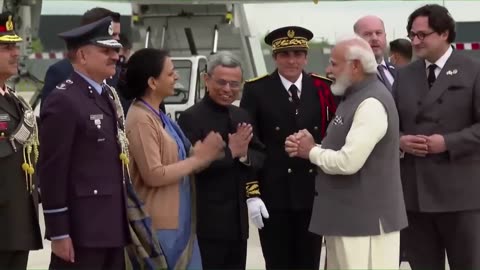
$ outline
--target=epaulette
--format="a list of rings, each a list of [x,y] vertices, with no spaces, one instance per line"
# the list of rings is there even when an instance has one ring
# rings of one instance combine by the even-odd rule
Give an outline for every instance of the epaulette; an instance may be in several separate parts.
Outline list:
[[[331,83],[333,83],[333,80],[327,77],[319,75],[314,73],[310,73],[311,76],[325,80]]]
[[[264,75],[250,79],[246,80],[245,82],[249,83],[252,82],[257,81],[261,79],[265,78],[270,74],[266,74]]]

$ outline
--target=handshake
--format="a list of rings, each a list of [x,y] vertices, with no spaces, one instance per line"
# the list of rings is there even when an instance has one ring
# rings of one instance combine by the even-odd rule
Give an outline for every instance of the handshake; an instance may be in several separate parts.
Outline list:
[[[298,157],[306,159],[309,159],[309,154],[311,149],[316,145],[313,137],[305,128],[287,137],[285,143],[285,150],[290,157]]]

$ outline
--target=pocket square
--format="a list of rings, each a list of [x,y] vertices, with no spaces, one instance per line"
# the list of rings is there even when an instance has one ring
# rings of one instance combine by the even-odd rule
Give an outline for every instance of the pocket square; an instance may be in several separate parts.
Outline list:
[[[343,125],[343,118],[341,116],[337,115],[336,115],[334,119],[332,121],[334,126],[335,125]]]

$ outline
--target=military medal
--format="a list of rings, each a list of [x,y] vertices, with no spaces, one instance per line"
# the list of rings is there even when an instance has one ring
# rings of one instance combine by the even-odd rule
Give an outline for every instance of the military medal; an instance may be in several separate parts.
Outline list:
[[[93,121],[95,126],[99,129],[101,129],[101,121],[103,118],[103,114],[96,114],[94,115],[90,115],[90,120],[92,120]]]

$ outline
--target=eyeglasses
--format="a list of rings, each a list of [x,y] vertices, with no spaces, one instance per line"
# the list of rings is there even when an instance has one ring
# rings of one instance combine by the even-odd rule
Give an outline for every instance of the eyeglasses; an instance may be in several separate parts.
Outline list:
[[[410,32],[407,37],[412,41],[413,41],[416,36],[420,41],[422,41],[428,36],[436,32],[434,31],[433,31],[428,33],[420,32],[416,33],[414,32]]]
[[[223,88],[229,85],[230,88],[236,90],[241,88],[242,83],[238,81],[229,81],[222,79],[215,79],[210,75],[208,75],[216,84]]]

